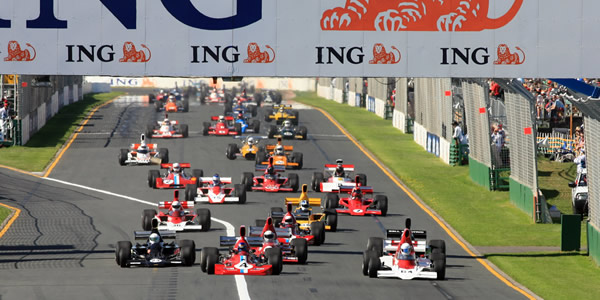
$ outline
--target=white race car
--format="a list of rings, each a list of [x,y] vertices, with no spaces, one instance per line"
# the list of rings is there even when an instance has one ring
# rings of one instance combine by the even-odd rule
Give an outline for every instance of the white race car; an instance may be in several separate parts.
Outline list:
[[[372,188],[367,186],[367,176],[364,174],[356,174],[356,176],[352,176],[356,166],[349,164],[343,164],[342,160],[338,159],[335,164],[325,164],[323,173],[319,172],[314,173],[311,180],[313,191],[330,193],[334,192],[349,193],[356,185],[356,177],[361,185],[361,190],[364,192],[372,192]],[[336,169],[338,165],[342,165],[344,172],[343,176],[336,176]]]
[[[201,203],[219,204],[226,203],[237,203],[242,204],[246,202],[246,190],[242,184],[237,184],[233,187],[227,187],[224,185],[233,183],[231,177],[220,177],[220,184],[214,185],[212,177],[199,177],[196,185],[191,184],[186,186],[185,199],[189,201],[193,201]]]
[[[145,144],[145,136],[146,135],[142,134],[140,143],[135,143],[130,145],[129,149],[121,149],[119,154],[118,159],[120,165],[144,165],[155,164],[168,163],[169,159],[168,153],[168,149],[164,148],[157,149],[157,144]]]

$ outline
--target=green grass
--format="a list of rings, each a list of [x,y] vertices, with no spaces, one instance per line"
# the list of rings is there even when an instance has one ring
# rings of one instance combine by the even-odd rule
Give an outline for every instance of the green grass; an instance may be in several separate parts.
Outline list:
[[[114,92],[102,94],[87,94],[82,101],[64,107],[52,118],[47,122],[45,126],[30,138],[26,145],[22,146],[14,146],[0,149],[0,164],[32,172],[39,172],[43,171],[53,158],[57,152],[79,126],[82,121],[93,108],[122,94],[121,92]]]
[[[545,299],[597,299],[600,294],[600,268],[596,267],[591,258],[579,252],[559,253],[549,253],[490,254],[487,255],[488,259],[517,281],[536,293],[539,296]]]
[[[0,206],[0,224],[2,224],[6,218],[10,215],[11,211],[11,210],[3,206]],[[0,226],[0,230],[2,229]]]
[[[571,197],[571,189],[567,184],[575,179],[577,168],[574,163],[563,163],[552,161],[543,157],[538,157],[538,184],[549,205],[553,205],[564,214],[572,214]]]

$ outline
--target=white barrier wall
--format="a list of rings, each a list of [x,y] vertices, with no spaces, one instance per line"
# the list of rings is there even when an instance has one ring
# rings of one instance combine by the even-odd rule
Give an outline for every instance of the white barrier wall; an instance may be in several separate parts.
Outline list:
[[[320,86],[320,84],[317,88],[317,95],[326,99],[330,99],[331,101],[331,87],[327,86]]]
[[[425,149],[426,149],[427,145],[427,130],[420,124],[416,122],[414,122],[414,126],[413,130],[414,134],[414,141]]]
[[[58,92],[56,92],[52,95],[51,102],[52,111],[51,114],[52,116],[56,114],[58,112],[59,108],[59,103]]]
[[[65,106],[69,105],[69,90],[68,86],[64,86],[62,96],[63,106]]]
[[[394,109],[392,122],[394,127],[398,129],[404,133],[407,133],[405,132],[406,126],[406,119],[405,114],[397,110],[395,110]]]
[[[78,86],[76,84],[72,86],[72,94],[74,102],[79,102],[77,101],[81,100],[79,91]]]
[[[23,145],[26,144],[30,137],[30,120],[29,115],[27,115],[21,119],[22,121],[22,128],[21,126],[22,134],[22,143]]]
[[[439,140],[439,147],[440,145],[439,154],[439,158],[447,164],[450,164],[450,142],[445,139],[441,138]]]
[[[385,106],[386,102],[387,101],[376,98],[375,99],[375,114],[380,117],[383,118],[385,118]]]
[[[37,118],[38,118],[37,122],[38,129],[42,128],[46,123],[46,107],[47,107],[46,103],[42,103],[37,109]]]
[[[357,93],[352,91],[349,91],[348,94],[348,102],[347,104],[351,106],[357,106],[355,105],[356,101],[356,97]]]
[[[333,90],[333,100],[339,103],[343,103],[343,90],[335,88]]]

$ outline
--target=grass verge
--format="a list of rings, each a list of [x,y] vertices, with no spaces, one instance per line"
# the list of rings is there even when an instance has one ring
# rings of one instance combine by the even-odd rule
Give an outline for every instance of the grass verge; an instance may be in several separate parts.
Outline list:
[[[6,218],[10,215],[11,211],[11,210],[3,206],[0,206],[0,225],[3,223]],[[0,226],[0,231],[2,229]]]
[[[22,146],[14,146],[0,149],[0,164],[32,172],[40,172],[44,170],[56,154],[56,153],[68,139],[81,122],[93,108],[106,102],[122,94],[121,92],[111,92],[113,93],[95,94],[91,94],[85,95],[83,100],[64,107],[52,118],[47,122],[45,126],[30,138],[26,145]]]
[[[389,168],[413,191],[440,215],[470,243],[475,246],[551,246],[558,247],[560,243],[560,224],[535,224],[527,215],[510,203],[508,192],[493,192],[477,185],[469,178],[468,166],[451,167],[447,165],[415,143],[412,135],[402,133],[385,120],[361,108],[357,108],[320,98],[314,93],[299,92],[294,100],[302,103],[321,108],[329,113],[358,140]],[[571,253],[552,252],[547,253],[487,254],[490,260],[510,276],[537,294],[547,299],[596,299],[600,288],[600,272],[590,258],[577,252]],[[559,266],[560,271],[556,272],[550,266]],[[585,237],[585,229],[581,236]]]

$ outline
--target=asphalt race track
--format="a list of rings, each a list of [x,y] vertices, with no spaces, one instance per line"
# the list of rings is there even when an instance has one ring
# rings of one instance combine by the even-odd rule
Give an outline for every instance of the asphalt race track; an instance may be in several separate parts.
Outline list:
[[[390,200],[388,216],[379,218],[339,216],[338,233],[327,232],[325,245],[309,247],[308,265],[285,265],[281,276],[244,277],[251,299],[271,299],[284,297],[288,299],[468,299],[521,299],[523,295],[509,287],[493,275],[455,243],[449,236],[350,141],[317,110],[300,110],[300,123],[308,128],[308,141],[290,141],[297,151],[304,152],[304,169],[290,172],[299,173],[301,183],[309,183],[312,173],[323,169],[323,164],[342,157],[346,163],[354,163],[358,171],[367,174],[369,184],[379,193],[386,194]],[[2,299],[239,299],[235,276],[210,276],[201,272],[198,262],[201,247],[218,246],[219,236],[226,234],[225,226],[213,221],[213,229],[207,233],[181,233],[182,237],[196,240],[198,263],[192,267],[174,267],[161,269],[141,268],[121,269],[115,262],[114,245],[121,240],[133,240],[133,230],[141,230],[141,212],[151,206],[121,197],[31,176],[0,168],[0,202],[22,209],[21,215],[0,240],[0,295]],[[143,97],[125,96],[98,110],[48,177],[155,203],[172,199],[172,190],[152,190],[146,185],[147,171],[158,166],[119,166],[117,159],[118,151],[139,140],[139,136],[149,122],[164,117],[145,102]],[[361,274],[362,253],[370,236],[384,236],[383,228],[402,228],[406,217],[412,217],[414,229],[426,229],[429,239],[446,239],[448,255],[446,281],[384,279],[371,279]],[[197,102],[192,102],[188,113],[173,113],[168,116],[190,126],[190,138],[167,140],[155,139],[151,141],[168,148],[171,162],[190,162],[193,168],[202,168],[206,177],[217,172],[222,176],[230,176],[239,184],[242,171],[253,171],[254,162],[241,159],[230,161],[224,155],[227,144],[235,141],[230,137],[205,137],[201,135],[202,122],[223,112],[223,106],[202,106]],[[299,194],[248,192],[248,203],[241,205],[199,205],[210,208],[213,217],[230,223],[237,228],[241,224],[253,225],[255,219],[266,217],[271,206],[283,206],[283,197]],[[261,131],[266,131],[265,122],[261,122]],[[310,193],[313,198],[324,194]]]

